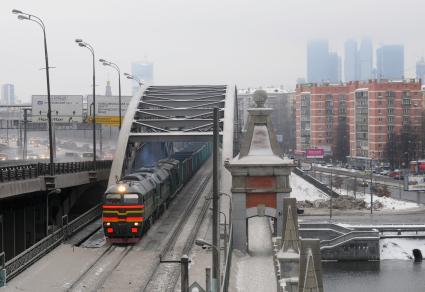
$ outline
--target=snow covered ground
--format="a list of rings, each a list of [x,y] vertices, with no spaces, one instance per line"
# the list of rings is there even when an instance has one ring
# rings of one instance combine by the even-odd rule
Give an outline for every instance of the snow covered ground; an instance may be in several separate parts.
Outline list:
[[[269,220],[265,217],[255,217],[250,219],[248,224],[249,232],[249,254],[243,254],[235,250],[233,258],[232,269],[235,269],[235,273],[231,273],[236,277],[231,280],[231,284],[230,291],[247,292],[256,292],[260,291],[275,292],[277,287],[277,285],[274,268],[272,252],[271,231],[269,225]]]
[[[292,187],[291,197],[295,197],[298,201],[303,201],[307,200],[312,201],[320,199],[328,199],[329,197],[324,193],[311,184],[306,181],[297,175],[293,173],[289,176],[290,183],[291,189]]]
[[[383,204],[383,208],[380,210],[401,210],[420,207],[417,203],[403,201],[388,197],[379,197],[375,195],[373,197],[373,202],[378,201]],[[370,206],[371,196],[368,192],[364,195],[363,193],[357,193],[356,196],[357,198],[362,199],[367,203],[368,207]],[[348,195],[354,196],[353,192]]]
[[[412,250],[415,249],[420,249],[424,257],[425,255],[425,239],[411,239],[395,238],[393,239],[380,239],[381,260],[409,260],[413,259],[413,255]]]
[[[299,201],[304,201],[306,200],[313,201],[321,199],[330,199],[327,195],[318,189],[314,186],[295,174],[291,173],[290,178],[290,185],[292,189],[291,197],[295,197]],[[380,210],[401,210],[420,207],[417,203],[402,201],[392,198],[383,197],[373,196],[373,201],[379,201],[384,207]],[[369,208],[370,206],[371,197],[369,193],[363,194],[365,193],[357,191],[356,198],[363,199],[366,203]],[[338,192],[342,195],[347,195],[346,190],[340,189],[334,189],[334,191]],[[350,196],[354,196],[354,193],[350,191],[348,194]]]

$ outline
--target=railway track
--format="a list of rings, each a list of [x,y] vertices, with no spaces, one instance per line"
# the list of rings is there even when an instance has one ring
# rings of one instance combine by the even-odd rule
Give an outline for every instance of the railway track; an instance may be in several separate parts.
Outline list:
[[[205,198],[205,189],[211,181],[211,174],[203,178],[199,186],[194,190],[194,194],[185,209],[177,224],[174,228],[164,247],[160,253],[160,259],[150,275],[149,280],[139,291],[174,291],[180,275],[180,265],[177,263],[161,263],[161,260],[179,260],[182,255],[189,253],[206,213],[210,204],[209,200],[205,199],[201,206],[197,208],[199,200],[203,197]],[[212,192],[207,192],[208,197]]]
[[[209,207],[209,200],[204,200],[201,207],[197,207],[201,198],[205,196],[205,190],[211,181],[212,174],[208,171],[206,174],[200,177],[186,189],[182,189],[186,193],[176,197],[176,200],[181,200],[180,204],[184,203],[185,205],[181,212],[177,222],[170,231],[165,243],[161,245],[156,261],[153,266],[146,275],[147,280],[140,283],[143,287],[137,286],[136,290],[145,291],[173,291],[178,281],[180,273],[180,265],[176,264],[166,266],[160,263],[160,258],[165,259],[180,259],[181,255],[189,253],[203,219]],[[142,249],[144,236],[139,244],[127,246],[108,245],[100,254],[81,274],[78,278],[68,285],[67,291],[102,291],[109,286],[111,275],[115,273],[117,267],[124,265],[133,253],[131,251]],[[162,289],[158,289],[154,288],[161,282],[168,288]],[[85,242],[82,238],[77,244],[81,245]],[[105,290],[110,291],[110,287]],[[156,235],[154,233],[149,236]],[[90,241],[89,237],[86,241]]]
[[[113,245],[109,245],[93,263],[77,278],[67,290],[71,292],[80,291],[96,291],[100,289],[106,280],[109,276],[116,268],[128,254],[133,248],[135,246],[127,246],[123,247]]]

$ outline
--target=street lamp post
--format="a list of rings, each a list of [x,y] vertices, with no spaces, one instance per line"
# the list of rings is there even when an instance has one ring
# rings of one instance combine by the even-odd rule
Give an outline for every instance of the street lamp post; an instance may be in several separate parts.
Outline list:
[[[117,71],[118,75],[118,79],[119,97],[119,130],[121,130],[122,122],[122,111],[121,106],[122,108],[121,93],[121,75],[119,66],[112,62],[104,60],[105,59],[99,59],[99,63],[100,62],[105,66],[109,66],[113,68]]]
[[[51,104],[50,83],[49,70],[48,53],[47,49],[46,30],[44,23],[40,18],[34,15],[28,14],[14,8],[11,12],[18,15],[18,19],[23,20],[29,20],[39,24],[43,31],[44,42],[44,46],[46,73],[47,90],[48,110],[47,114],[48,120],[49,148],[50,164],[53,164],[54,160],[53,149],[52,123],[51,114]]]
[[[370,190],[371,202],[371,206],[370,213],[373,214],[373,188],[372,190],[373,184],[373,158],[371,158],[370,161]]]
[[[92,101],[93,107],[93,170],[96,170],[96,102],[95,81],[95,53],[93,47],[89,44],[85,42],[81,39],[76,39],[75,41],[80,47],[84,47],[88,49],[91,52],[92,56],[92,68],[93,72],[92,75],[93,89],[92,93],[93,97]]]
[[[333,196],[332,198],[333,192],[333,167],[331,167],[330,184],[331,193],[330,196],[330,207],[329,212],[330,220],[332,220],[332,216],[333,202]],[[332,164],[332,161],[331,162]]]
[[[143,84],[143,82],[141,82],[141,80],[134,76],[128,73],[124,73],[124,77],[125,75],[127,79],[133,80],[137,82],[140,88]]]
[[[224,216],[224,257],[226,260],[227,256],[227,243],[228,239],[227,228],[227,217],[225,213],[221,211],[219,211],[220,214]],[[214,211],[212,210],[214,209],[210,208],[211,211]]]

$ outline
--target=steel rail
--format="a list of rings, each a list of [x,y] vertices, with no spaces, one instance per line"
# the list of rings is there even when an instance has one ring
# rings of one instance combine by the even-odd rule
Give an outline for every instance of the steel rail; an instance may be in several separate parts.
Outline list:
[[[144,286],[139,289],[139,291],[150,291],[146,289],[152,284],[156,274],[159,273],[160,265],[161,260],[168,256],[169,256],[175,245],[178,237],[186,224],[190,216],[194,210],[206,187],[212,177],[212,174],[210,174],[205,177],[202,180],[195,188],[197,188],[189,203],[186,207],[179,220],[172,232],[165,245],[160,253],[159,260],[149,276],[149,279]],[[183,249],[181,253],[182,256],[184,251],[190,250],[189,244],[191,246],[200,227],[202,222],[200,218],[202,214],[203,217],[208,209],[209,202],[206,200],[196,221],[195,225],[192,229]],[[178,274],[177,276],[171,277],[168,282],[173,288],[178,280]],[[177,265],[173,270],[173,274],[179,270],[181,266]]]

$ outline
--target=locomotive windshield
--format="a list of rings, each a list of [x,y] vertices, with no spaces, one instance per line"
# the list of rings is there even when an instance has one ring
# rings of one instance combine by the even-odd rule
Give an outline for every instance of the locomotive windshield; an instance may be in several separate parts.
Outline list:
[[[107,194],[106,197],[106,203],[109,204],[138,204],[139,202],[139,196],[136,194]]]
[[[138,204],[139,200],[138,199],[138,195],[136,194],[124,194],[124,204]]]
[[[121,194],[107,194],[106,197],[106,203],[113,204],[117,204],[121,203]]]

